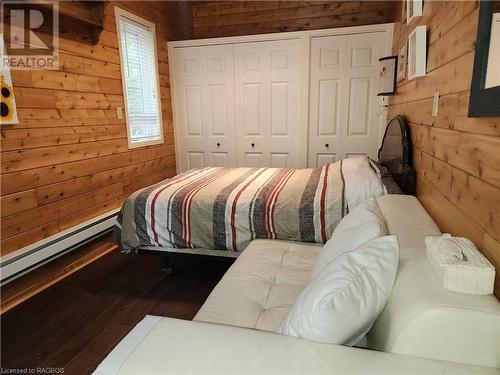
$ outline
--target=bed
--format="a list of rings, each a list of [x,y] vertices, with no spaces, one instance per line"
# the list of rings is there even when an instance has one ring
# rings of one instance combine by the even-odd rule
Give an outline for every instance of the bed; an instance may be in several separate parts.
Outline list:
[[[133,193],[125,202],[120,212],[113,236],[123,253],[135,253],[142,251],[181,253],[235,257],[254,239],[262,238],[315,243],[326,243],[338,222],[358,204],[369,198],[391,193],[401,193],[412,194],[414,190],[414,172],[411,166],[411,149],[408,128],[403,118],[398,116],[388,124],[379,153],[378,163],[363,156],[345,159],[314,169],[262,168],[211,168],[193,169]]]

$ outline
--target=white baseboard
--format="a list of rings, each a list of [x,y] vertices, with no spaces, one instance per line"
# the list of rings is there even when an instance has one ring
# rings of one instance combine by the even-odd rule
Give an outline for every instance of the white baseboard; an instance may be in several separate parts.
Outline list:
[[[0,258],[0,274],[1,286],[48,262],[73,250],[83,243],[87,242],[96,236],[112,229],[116,222],[116,217],[119,209],[115,209],[97,217],[67,229],[54,235],[15,251]]]

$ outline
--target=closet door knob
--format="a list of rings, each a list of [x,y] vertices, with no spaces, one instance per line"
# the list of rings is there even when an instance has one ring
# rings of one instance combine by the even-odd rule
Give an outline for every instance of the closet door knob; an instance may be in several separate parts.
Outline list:
[[[253,149],[255,147],[255,143],[252,143],[251,146]]]
[[[326,148],[329,148],[329,144],[327,142],[325,145]]]
[[[217,147],[220,147],[221,144],[219,143],[217,143]]]

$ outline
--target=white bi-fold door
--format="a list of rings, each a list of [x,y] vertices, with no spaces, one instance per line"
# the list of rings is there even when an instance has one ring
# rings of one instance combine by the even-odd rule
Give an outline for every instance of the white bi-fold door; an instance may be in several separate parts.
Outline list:
[[[176,122],[177,154],[179,171],[210,166],[220,166],[227,167],[236,166],[235,143],[234,82],[233,57],[233,44],[227,45],[218,45],[178,48],[174,49],[175,99]]]
[[[319,37],[311,37],[310,62],[310,81],[308,166],[317,167],[343,158],[361,155],[366,155],[376,159],[385,118],[379,115],[381,99],[377,97],[377,85],[379,74],[379,58],[385,56],[386,46],[386,32],[381,32]]]
[[[387,55],[391,45],[392,25],[374,25],[354,28],[310,31],[216,39],[170,42],[169,47],[175,128],[177,168],[179,172],[194,168],[213,166],[316,167],[347,157],[365,155],[376,158],[386,118],[377,95],[377,86],[379,75],[379,58]]]
[[[237,159],[238,165],[243,166],[299,167],[299,149],[300,69],[300,39],[294,39],[288,40],[253,42],[236,44],[234,52],[235,70],[235,104]]]

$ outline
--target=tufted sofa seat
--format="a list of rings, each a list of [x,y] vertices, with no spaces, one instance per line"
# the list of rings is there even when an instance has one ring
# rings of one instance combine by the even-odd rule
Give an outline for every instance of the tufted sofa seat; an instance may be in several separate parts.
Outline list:
[[[309,281],[311,271],[315,260],[322,246],[273,240],[254,240],[238,258],[216,287],[193,320],[230,325],[267,331],[275,331],[288,314],[296,299]]]

